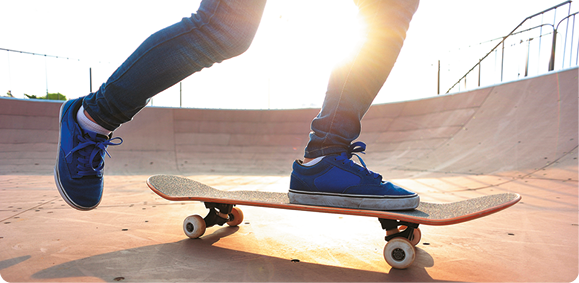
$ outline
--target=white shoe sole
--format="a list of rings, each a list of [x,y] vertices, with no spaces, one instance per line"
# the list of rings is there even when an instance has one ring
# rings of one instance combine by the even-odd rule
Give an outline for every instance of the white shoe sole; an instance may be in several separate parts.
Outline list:
[[[395,196],[373,196],[351,195],[341,195],[316,192],[310,192],[290,190],[288,194],[291,203],[298,204],[347,208],[371,210],[405,210],[414,209],[419,205],[420,199],[418,195],[397,197]]]

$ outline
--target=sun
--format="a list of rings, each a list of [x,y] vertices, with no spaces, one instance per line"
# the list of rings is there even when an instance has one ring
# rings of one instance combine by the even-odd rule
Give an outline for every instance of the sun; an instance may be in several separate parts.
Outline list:
[[[359,13],[357,7],[350,1],[340,1],[343,5],[333,5],[329,12],[320,13],[320,29],[313,29],[319,32],[316,36],[320,38],[315,41],[320,43],[320,48],[324,50],[324,56],[335,64],[341,64],[354,58],[358,53],[365,42],[367,37],[367,29],[365,21]]]
[[[268,3],[260,29],[264,36],[259,39],[268,42],[269,46],[275,45],[273,52],[284,50],[284,54],[290,54],[299,58],[316,58],[311,62],[338,64],[353,57],[364,43],[366,39],[366,25],[364,20],[358,12],[358,7],[350,0],[294,0],[292,1],[272,1]],[[301,4],[307,4],[308,9],[304,9]]]
[[[338,64],[349,61],[356,56],[366,41],[367,37],[366,28],[366,24],[364,20],[360,15],[356,14],[344,19],[337,23],[336,30],[337,33],[328,47],[337,63]]]
[[[268,100],[274,108],[280,105],[284,107],[320,107],[327,89],[328,79],[334,69],[352,60],[356,56],[366,40],[366,24],[352,0],[294,0],[290,1],[269,1],[265,11],[263,20],[253,45],[248,52],[251,56],[255,56],[255,60],[250,64],[245,64],[245,72],[256,73],[262,73],[263,77],[267,78],[266,89]]]

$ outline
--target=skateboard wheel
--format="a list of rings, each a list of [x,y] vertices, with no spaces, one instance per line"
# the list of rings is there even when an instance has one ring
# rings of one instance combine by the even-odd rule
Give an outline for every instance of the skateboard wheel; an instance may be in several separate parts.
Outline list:
[[[399,237],[391,240],[387,243],[384,249],[384,257],[387,263],[394,268],[399,269],[405,269],[410,266],[413,262],[415,258],[415,249],[411,242],[404,238]]]
[[[415,228],[413,231],[413,238],[410,242],[413,246],[417,246],[421,239],[421,232],[420,228]]]
[[[232,212],[228,214],[230,221],[227,222],[228,225],[233,227],[237,226],[243,222],[244,217],[243,213],[241,209],[237,207],[233,207],[231,211]]]
[[[409,240],[412,245],[415,246],[420,242],[421,238],[421,232],[420,228],[414,228],[413,233],[412,240]],[[402,232],[409,228],[406,226],[400,226],[399,228],[399,232]]]
[[[206,224],[203,218],[199,215],[191,215],[186,218],[185,219],[183,223],[183,229],[186,235],[190,238],[195,239],[200,237],[205,233],[206,229]]]

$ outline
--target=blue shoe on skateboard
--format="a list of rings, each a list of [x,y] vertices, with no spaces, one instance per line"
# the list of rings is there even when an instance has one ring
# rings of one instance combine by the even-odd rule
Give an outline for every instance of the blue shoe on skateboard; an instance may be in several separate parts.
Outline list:
[[[101,200],[103,189],[103,179],[104,157],[108,145],[118,145],[122,143],[122,138],[112,138],[102,135],[81,129],[76,119],[76,115],[82,104],[83,98],[71,100],[63,104],[60,110],[59,123],[60,127],[59,134],[58,153],[54,173],[56,186],[64,200],[72,207],[81,210],[91,210],[98,206]],[[115,144],[113,140],[120,140]]]
[[[415,209],[421,200],[416,193],[407,190],[391,183],[382,181],[382,176],[367,169],[363,161],[355,152],[364,152],[365,144],[361,142],[357,142],[351,145],[348,152],[326,156],[313,166],[304,166],[300,160],[294,161],[290,182],[289,198],[291,203],[311,205],[377,210],[400,210]],[[353,154],[358,157],[362,165],[358,164],[351,160]]]

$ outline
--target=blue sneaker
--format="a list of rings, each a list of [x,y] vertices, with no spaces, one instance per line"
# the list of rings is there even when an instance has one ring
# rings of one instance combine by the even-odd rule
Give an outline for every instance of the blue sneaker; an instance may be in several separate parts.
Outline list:
[[[56,185],[63,199],[72,207],[81,210],[91,210],[98,206],[101,200],[103,189],[103,179],[104,157],[108,145],[118,145],[122,143],[122,138],[112,138],[102,135],[81,129],[76,120],[76,115],[82,104],[83,98],[71,100],[63,104],[60,110],[60,124],[58,152],[54,173]],[[112,142],[118,139],[119,143]]]
[[[388,182],[382,181],[382,176],[367,169],[363,161],[355,152],[363,152],[366,145],[360,141],[351,145],[348,152],[326,156],[313,166],[304,166],[301,160],[296,160],[293,165],[293,171],[291,175],[289,195],[291,203],[311,205],[376,210],[400,210],[415,209],[418,205],[420,200],[417,194]],[[353,155],[357,156],[362,165],[358,164],[351,160]]]

